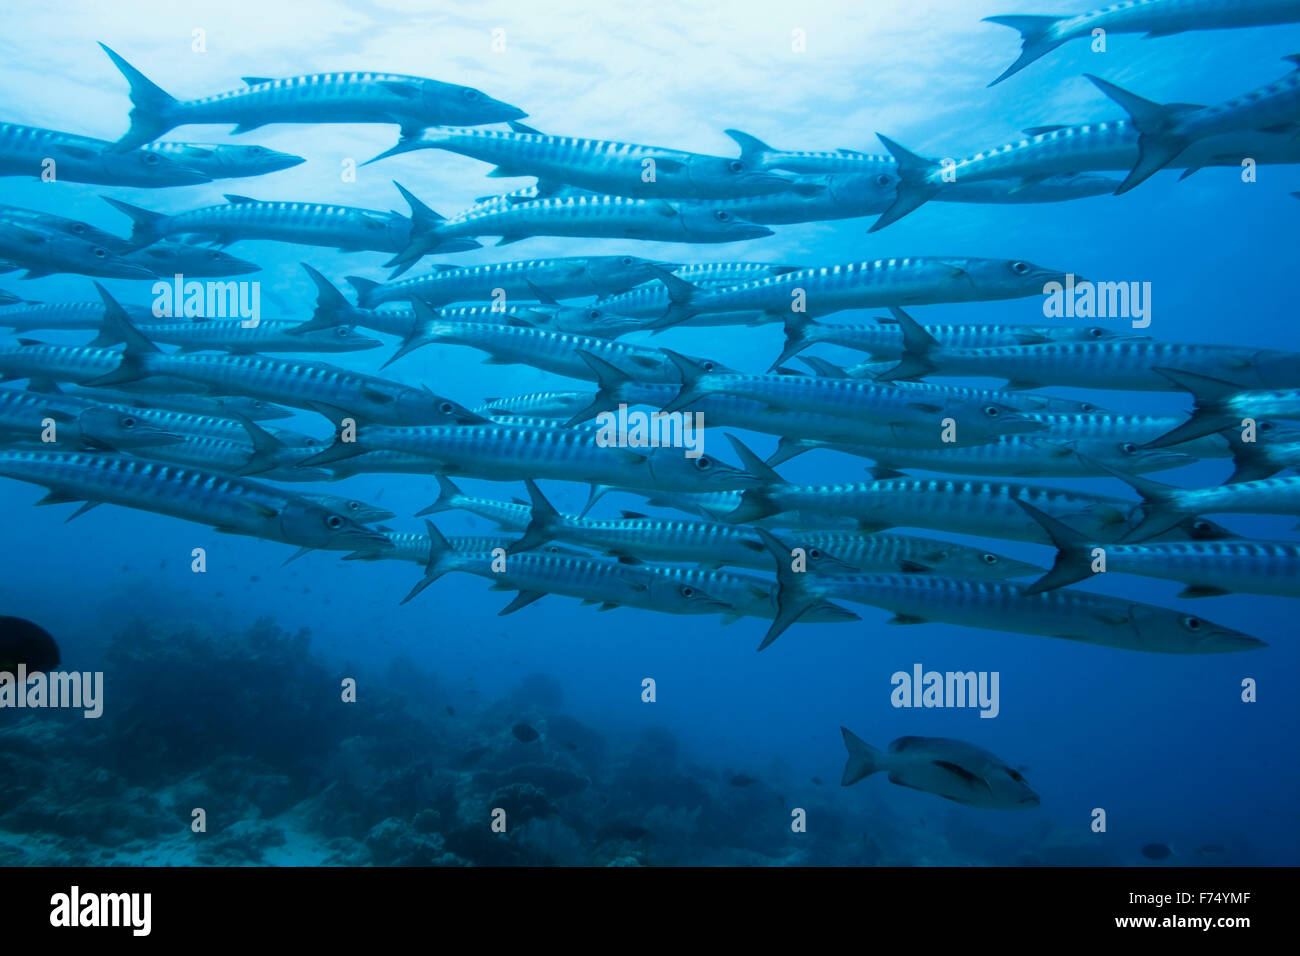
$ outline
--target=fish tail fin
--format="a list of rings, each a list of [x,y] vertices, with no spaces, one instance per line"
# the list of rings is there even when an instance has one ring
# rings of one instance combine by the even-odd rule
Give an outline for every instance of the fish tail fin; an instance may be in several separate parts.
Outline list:
[[[1058,551],[1053,567],[1039,579],[1023,589],[1022,594],[1031,595],[1068,585],[1089,577],[1091,573],[1086,538],[1076,530],[1020,499],[1015,499],[1017,505],[1040,525]]]
[[[1091,74],[1085,74],[1102,92],[1122,107],[1130,115],[1134,128],[1139,131],[1139,159],[1127,177],[1115,191],[1115,195],[1120,195],[1134,188],[1177,157],[1188,145],[1188,139],[1172,132],[1176,124],[1178,108],[1147,100]]]
[[[1006,70],[987,86],[994,86],[1018,72],[1039,58],[1062,44],[1065,40],[1055,39],[1049,35],[1061,18],[1053,16],[1029,15],[1012,15],[987,17],[983,20],[1016,29],[1021,34],[1022,48],[1020,55]]]
[[[677,395],[667,403],[661,407],[661,411],[666,412],[680,411],[703,397],[705,393],[700,386],[700,381],[707,371],[701,364],[683,355],[668,349],[662,349],[664,353],[678,370],[683,385]]]
[[[1222,433],[1229,444],[1234,465],[1234,471],[1227,480],[1227,484],[1259,480],[1271,477],[1282,470],[1281,466],[1270,461],[1268,456],[1261,448],[1259,442],[1246,442],[1235,428],[1227,428]]]
[[[775,561],[778,580],[777,607],[774,619],[758,648],[759,652],[767,647],[809,610],[824,602],[809,594],[805,580],[806,574],[794,572],[791,565],[791,549],[770,532],[761,528],[753,528],[754,533],[758,535]]]
[[[1118,470],[1080,454],[1079,459],[1084,465],[1110,475],[1126,483],[1141,496],[1142,520],[1120,538],[1121,542],[1141,541],[1154,537],[1170,530],[1179,524],[1187,515],[1178,505],[1182,489]]]
[[[572,426],[586,421],[596,415],[614,409],[620,402],[623,388],[632,381],[631,376],[626,372],[586,350],[578,350],[577,354],[592,370],[597,379],[598,389],[587,406],[576,412],[565,422],[565,426]]]
[[[155,242],[161,237],[160,224],[169,217],[165,214],[142,208],[111,197],[104,196],[105,201],[129,217],[132,222],[131,243],[140,249]]]
[[[300,467],[313,467],[329,464],[365,454],[369,449],[363,445],[359,434],[351,441],[345,441],[341,430],[331,445],[315,455],[298,462]],[[323,414],[335,411],[322,407],[317,409]]]
[[[792,311],[785,316],[784,323],[785,340],[783,350],[770,367],[768,371],[772,371],[798,354],[811,343],[808,336],[809,327],[819,324],[805,313],[797,313]]]
[[[878,133],[878,137],[898,163],[899,182],[896,188],[896,199],[878,218],[868,231],[875,232],[900,219],[926,202],[938,193],[939,187],[930,182],[928,177],[936,164],[931,160],[913,153],[888,137]]]
[[[125,349],[119,367],[112,372],[82,383],[88,386],[101,387],[136,381],[147,376],[142,356],[161,353],[158,347],[133,324],[122,307],[98,281],[95,286],[104,304],[104,335],[111,338],[113,342],[125,341]]]
[[[360,317],[358,311],[324,275],[307,263],[300,263],[316,286],[317,292],[316,305],[311,318],[303,323],[289,330],[290,334],[300,334],[310,331],[341,326],[357,324]]]
[[[507,554],[515,554],[536,548],[554,539],[557,525],[561,521],[561,516],[546,498],[532,479],[524,479],[531,503],[530,520],[522,536],[507,548]]]
[[[431,584],[450,570],[449,561],[456,555],[456,551],[432,522],[426,519],[425,523],[427,535],[429,539],[429,552],[424,575],[413,587],[400,603],[404,605],[413,599]]]
[[[819,446],[816,441],[794,437],[783,436],[779,439],[776,451],[766,459],[766,463],[770,468],[790,460],[810,450]]]
[[[254,450],[247,462],[234,473],[239,476],[252,475],[269,470],[280,464],[280,458],[286,447],[285,443],[242,414],[232,411],[227,413],[244,428],[248,435]]]
[[[864,778],[881,770],[881,751],[867,744],[846,728],[840,727],[848,756],[841,781],[841,786],[849,786]]]
[[[697,313],[692,308],[692,300],[700,291],[698,287],[666,270],[651,264],[650,269],[658,280],[665,286],[670,300],[670,305],[660,318],[644,326],[645,329],[658,332],[685,321]]]
[[[439,313],[425,302],[417,297],[411,300],[416,319],[410,332],[391,357],[381,365],[381,370],[387,367],[406,355],[425,345],[433,343],[439,339]]]
[[[726,434],[727,438],[740,459],[742,466],[747,473],[762,480],[769,485],[783,485],[787,482],[776,472],[772,466],[757,455],[742,441],[734,435]]]
[[[446,475],[438,474],[436,478],[439,490],[438,496],[432,504],[417,512],[415,516],[424,516],[456,509],[455,500],[464,496],[462,490]]]
[[[883,381],[920,378],[937,371],[931,354],[940,347],[938,341],[907,313],[896,306],[891,306],[889,310],[901,329],[903,341],[903,352],[897,365],[879,374],[876,379]]]
[[[1191,440],[1217,432],[1232,424],[1231,418],[1227,415],[1224,402],[1242,390],[1233,383],[1210,377],[1165,367],[1151,368],[1194,397],[1195,406],[1188,420],[1172,430],[1145,444],[1143,448],[1160,448]]]
[[[752,164],[756,167],[760,167],[764,164],[766,157],[775,151],[766,143],[751,135],[735,129],[728,129],[723,132],[740,147],[740,159],[747,164]]]
[[[113,50],[101,42],[100,46],[127,80],[132,108],[129,115],[130,126],[127,132],[109,148],[111,152],[120,153],[136,148],[152,141],[175,126],[169,114],[177,103],[176,99],[164,91]]]
[[[372,293],[381,286],[381,283],[361,277],[355,276],[348,276],[344,279],[353,287],[358,299],[358,305],[364,308],[369,307],[367,300]]]
[[[394,179],[393,183],[408,204],[411,212],[410,237],[407,246],[385,264],[386,268],[399,267],[390,278],[400,275],[426,255],[437,248],[439,240],[437,233],[439,226],[445,221],[445,217],[433,210]]]
[[[378,154],[366,161],[362,165],[369,165],[386,158],[408,152],[426,148],[438,148],[430,135],[431,131],[426,131],[412,135],[401,135],[397,143],[392,147]]]

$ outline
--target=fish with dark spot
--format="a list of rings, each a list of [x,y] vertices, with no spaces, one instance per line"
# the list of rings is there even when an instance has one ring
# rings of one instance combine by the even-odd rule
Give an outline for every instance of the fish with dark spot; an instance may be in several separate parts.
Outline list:
[[[539,732],[529,725],[524,723],[518,723],[512,729],[512,733],[519,741],[527,743],[537,740],[540,736]]]
[[[48,672],[60,664],[60,652],[57,644],[47,631],[30,621],[18,617],[0,616],[0,671],[15,675],[21,663],[28,674]]]

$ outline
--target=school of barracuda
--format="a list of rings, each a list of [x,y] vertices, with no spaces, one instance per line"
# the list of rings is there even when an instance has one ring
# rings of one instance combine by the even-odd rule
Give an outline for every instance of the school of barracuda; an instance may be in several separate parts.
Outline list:
[[[1047,283],[1065,281],[1070,264],[964,257],[905,257],[833,263],[670,263],[627,254],[509,261],[405,275],[424,258],[543,235],[716,244],[771,235],[773,225],[876,215],[876,231],[932,200],[973,203],[1055,202],[1132,189],[1160,169],[1300,161],[1300,55],[1282,80],[1216,105],[1155,104],[1100,77],[1088,77],[1126,113],[1085,125],[1029,128],[1024,139],[941,164],[880,135],[889,154],[778,149],[735,129],[736,158],[554,135],[524,126],[525,112],[475,89],[387,73],[329,73],[286,78],[245,77],[243,88],[197,99],[174,99],[114,50],[103,48],[129,85],[129,128],[117,142],[0,123],[0,176],[38,176],[51,158],[62,180],[104,186],[171,187],[261,175],[305,160],[258,146],[157,141],[186,124],[233,123],[235,135],[282,122],[396,124],[400,142],[369,162],[412,151],[451,151],[492,165],[491,177],[534,177],[537,185],[478,200],[447,219],[395,182],[410,215],[230,193],[225,204],[168,214],[105,195],[130,228],[129,238],[35,210],[0,205],[0,265],[27,278],[63,272],[88,277],[82,301],[36,303],[0,290],[0,326],[21,337],[1,348],[0,475],[46,488],[39,504],[122,505],[353,559],[407,561],[422,569],[406,601],[451,571],[482,576],[517,594],[502,615],[553,593],[599,607],[768,619],[760,650],[792,626],[858,621],[851,604],[888,610],[897,624],[937,622],[1164,654],[1216,654],[1258,649],[1264,642],[1209,619],[1078,589],[1103,547],[1112,572],[1181,581],[1185,598],[1240,592],[1300,597],[1300,543],[1242,539],[1206,515],[1300,515],[1300,354],[1238,345],[1167,343],[1089,325],[919,325],[911,307],[1041,296]],[[318,302],[313,315],[246,326],[236,320],[160,318],[140,303],[119,302],[93,278],[236,277],[260,268],[222,250],[250,239],[384,255],[388,282],[302,268]],[[1022,32],[1023,52],[998,83],[1065,42],[1098,29],[1154,35],[1300,21],[1297,0],[1142,0],[1070,17],[990,17]],[[584,383],[511,398],[451,396],[319,360],[395,340],[391,364],[423,346],[465,348]],[[988,776],[1007,770],[994,756],[955,742],[906,737],[883,755],[847,732],[846,784],[915,753],[948,753],[921,788],[980,806],[1037,804],[1018,776],[996,800]],[[386,472],[436,476],[440,495],[421,515],[461,509],[497,523],[501,536],[447,539],[427,518],[420,534],[377,524],[397,516],[348,497],[298,493],[295,484]],[[736,464],[676,448],[612,445],[590,420],[621,405],[700,414],[709,429],[737,428],[773,436],[778,450],[765,460],[730,434]],[[787,345],[766,370],[728,368],[719,356],[685,355],[657,343],[674,326],[746,326],[784,322]],[[590,483],[589,506],[610,489],[633,490],[666,514],[597,518],[556,511],[536,480]],[[870,460],[869,480],[808,486],[788,483],[774,467],[813,448]],[[1136,415],[1109,409],[1105,390],[1181,390],[1190,397],[1187,416]],[[1208,458],[1231,459],[1236,471],[1221,487],[1186,489],[1154,480],[1149,474]],[[942,538],[945,532],[1054,546],[1051,570]],[[454,477],[524,484],[528,501],[468,497]],[[318,413],[337,427],[333,442],[271,424],[298,411]],[[801,353],[824,343],[864,353],[852,369]],[[1115,476],[1134,489],[1129,499],[1088,492],[1085,480]],[[30,336],[45,331],[85,330],[85,346],[49,345]],[[1097,389],[1097,404],[1044,396],[1041,386]],[[854,324],[826,322],[837,311],[881,308],[891,316]],[[1005,379],[997,390],[943,384],[950,377]],[[1033,484],[1035,478],[1083,480],[1084,489]],[[1259,438],[1242,440],[1243,420],[1255,420]]]

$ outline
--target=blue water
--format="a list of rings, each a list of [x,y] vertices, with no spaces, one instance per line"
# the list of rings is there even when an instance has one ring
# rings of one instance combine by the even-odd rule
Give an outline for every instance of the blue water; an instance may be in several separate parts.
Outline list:
[[[64,524],[74,505],[34,509],[38,488],[0,479],[0,611],[37,620],[61,641],[65,667],[107,672],[104,718],[0,714],[0,862],[233,862],[1072,863],[1149,864],[1140,847],[1167,843],[1173,863],[1300,863],[1300,782],[1293,737],[1300,715],[1290,684],[1300,662],[1288,599],[1241,595],[1180,602],[1177,583],[1118,576],[1080,586],[1201,614],[1269,642],[1254,654],[1178,658],[935,624],[889,627],[886,613],[862,607],[859,624],[797,626],[760,655],[754,651],[769,622],[595,610],[553,595],[507,618],[495,615],[509,598],[478,578],[451,575],[399,608],[419,572],[410,563],[346,562],[321,551],[282,567],[292,549],[110,505]],[[994,89],[984,87],[1017,53],[1015,34],[979,18],[1002,13],[1074,12],[1067,3],[887,2],[882,3],[557,5],[353,3],[211,5],[199,12],[162,4],[8,6],[0,14],[0,119],[114,139],[126,129],[126,84],[95,44],[104,40],[177,97],[232,89],[242,77],[370,68],[465,83],[525,109],[539,130],[734,155],[723,128],[738,127],[784,149],[878,149],[877,130],[926,155],[961,155],[1017,138],[1021,127],[1118,118],[1120,113],[1080,75],[1093,71],[1156,101],[1215,102],[1276,78],[1300,43],[1299,27],[1194,33],[1154,41],[1115,35],[1102,55],[1075,40]],[[767,239],[714,247],[544,237],[440,260],[468,263],[617,252],[681,262],[755,259],[808,265],[920,254],[1020,258],[1093,278],[1152,282],[1155,338],[1295,349],[1293,278],[1299,259],[1295,168],[1269,166],[1247,185],[1235,168],[1205,169],[1183,183],[1166,170],[1132,193],[1041,206],[930,204],[878,234],[863,220],[781,226]],[[444,215],[529,181],[485,179],[482,163],[434,150],[392,158],[343,181],[340,169],[393,145],[395,126],[271,126],[236,139],[306,156],[308,163],[264,177],[158,190],[0,179],[0,202],[71,216],[124,235],[128,225],[99,195],[169,212],[221,202],[222,193],[400,209],[394,178]],[[1022,768],[1042,806],[1019,814],[972,809],[874,777],[842,790],[841,724],[878,747],[904,734],[968,739]],[[486,397],[582,386],[526,367],[482,366],[475,351],[426,347],[384,373],[474,406]],[[265,317],[306,318],[314,293],[298,264],[381,280],[383,255],[244,241],[230,251],[260,264]],[[538,763],[586,778],[578,793],[548,793],[554,812],[511,827],[509,857],[463,835],[488,830],[492,785],[473,776]],[[1000,672],[1001,714],[989,721],[973,710],[893,709],[889,676],[918,662],[928,669]],[[760,371],[780,349],[780,326],[676,330],[654,342]],[[437,495],[431,477],[365,476],[322,488],[386,506],[397,530],[423,531],[413,514]],[[1039,298],[916,308],[922,322],[1042,322]],[[63,275],[26,282],[2,275],[0,287],[45,301],[93,299],[89,279]],[[781,466],[788,479],[859,479],[865,462],[820,451]],[[1182,395],[1052,391],[1135,413],[1185,409]],[[1253,537],[1293,539],[1293,518],[1220,518]],[[1230,465],[1223,459],[1155,477],[1187,487],[1222,482]],[[312,636],[308,648],[248,637],[259,618]],[[586,487],[549,481],[543,487],[560,510],[578,510]],[[437,517],[443,533],[489,533],[487,522],[457,512]],[[183,127],[166,139],[226,143],[226,127]],[[469,494],[515,498],[523,486],[462,479]],[[612,821],[630,821],[650,834],[602,841],[591,834]],[[280,773],[294,781],[281,800],[261,799],[252,785]],[[149,302],[145,282],[104,281],[123,302]],[[326,359],[373,372],[391,349]],[[1042,563],[1045,547],[997,541],[999,552]],[[388,829],[424,835],[412,851],[386,850]],[[346,812],[319,797],[329,786],[362,794]],[[643,507],[639,496],[611,494],[595,513]],[[325,420],[305,414],[283,424],[327,436]],[[1072,486],[1130,497],[1118,481],[1089,480]],[[208,807],[209,833],[190,832],[190,806]],[[114,808],[129,807],[135,830],[111,833]],[[590,729],[580,743],[560,744],[566,719]],[[532,745],[509,736],[520,720],[544,732]],[[358,703],[339,703],[339,680],[358,678]],[[208,549],[208,574],[188,570],[193,547]],[[458,769],[459,754],[489,747],[478,767]],[[808,833],[791,833],[791,809],[808,809]],[[1242,679],[1258,681],[1258,703],[1240,701]],[[644,677],[657,681],[657,702],[640,700]],[[806,30],[807,51],[791,52],[793,29]],[[1093,809],[1106,810],[1106,833],[1091,831]],[[743,435],[765,456],[775,438]],[[505,52],[492,52],[492,29],[505,29]],[[205,30],[206,53],[192,52],[193,30]],[[718,432],[707,447],[734,462]]]

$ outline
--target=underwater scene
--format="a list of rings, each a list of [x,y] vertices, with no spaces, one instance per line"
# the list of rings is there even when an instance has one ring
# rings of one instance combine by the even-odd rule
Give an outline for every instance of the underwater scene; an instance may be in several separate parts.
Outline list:
[[[1073,0],[914,0],[617,4],[323,0],[289,4],[54,1],[0,12],[0,866],[1290,866],[1300,862],[1296,609],[1300,609],[1300,357],[1293,283],[1300,258],[1300,0],[1140,0],[1091,9]]]

